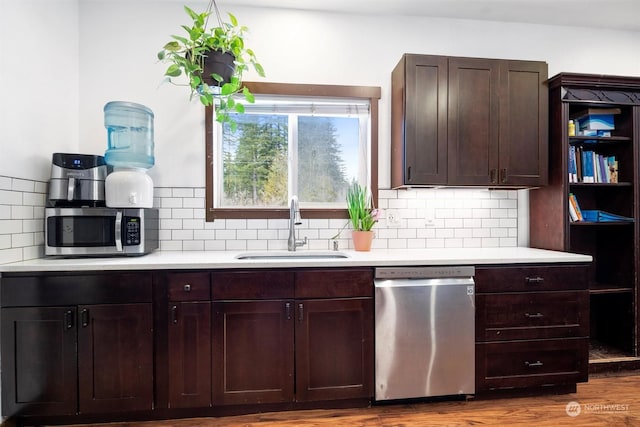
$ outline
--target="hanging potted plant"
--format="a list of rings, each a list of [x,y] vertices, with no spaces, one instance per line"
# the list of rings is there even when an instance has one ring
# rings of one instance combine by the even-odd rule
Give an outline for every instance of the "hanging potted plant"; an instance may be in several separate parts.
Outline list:
[[[229,123],[235,130],[236,124],[231,117],[231,113],[244,113],[243,101],[234,95],[241,94],[245,102],[254,103],[254,98],[249,89],[242,84],[243,73],[251,67],[263,78],[265,74],[263,68],[257,61],[254,52],[245,46],[244,37],[249,28],[239,25],[235,15],[228,13],[230,22],[223,22],[215,1],[211,0],[205,12],[198,13],[184,5],[184,9],[191,19],[191,25],[181,25],[187,35],[171,35],[173,40],[169,41],[157,55],[158,59],[169,64],[165,72],[165,80],[178,85],[173,79],[182,76],[187,77],[191,100],[196,95],[204,106],[214,105],[217,122],[222,124]],[[215,12],[217,26],[207,28],[209,18]]]
[[[356,251],[369,251],[371,246],[374,235],[372,228],[378,220],[379,212],[373,205],[372,198],[368,188],[355,183],[347,190],[347,206],[352,228],[352,240]]]

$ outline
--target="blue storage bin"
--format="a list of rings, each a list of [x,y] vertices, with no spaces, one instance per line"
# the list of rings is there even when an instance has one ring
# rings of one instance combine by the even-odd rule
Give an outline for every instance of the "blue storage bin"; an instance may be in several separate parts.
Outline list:
[[[582,210],[583,220],[587,222],[620,222],[618,221],[627,222],[634,222],[633,218],[618,215],[609,213],[601,210]]]

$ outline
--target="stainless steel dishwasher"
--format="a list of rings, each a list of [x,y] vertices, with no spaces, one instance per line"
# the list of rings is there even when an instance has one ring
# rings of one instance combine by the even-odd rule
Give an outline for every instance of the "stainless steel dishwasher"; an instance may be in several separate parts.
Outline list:
[[[466,266],[435,267],[377,268],[375,275],[375,395],[376,401],[439,396],[475,394],[475,302],[474,267]]]

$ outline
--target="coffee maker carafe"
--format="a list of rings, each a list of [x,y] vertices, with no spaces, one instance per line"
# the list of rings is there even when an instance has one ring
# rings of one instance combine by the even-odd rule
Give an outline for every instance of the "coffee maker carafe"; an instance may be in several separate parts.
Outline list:
[[[52,159],[51,176],[49,187],[48,207],[105,207],[105,181],[108,171],[104,156],[83,154],[53,153]]]

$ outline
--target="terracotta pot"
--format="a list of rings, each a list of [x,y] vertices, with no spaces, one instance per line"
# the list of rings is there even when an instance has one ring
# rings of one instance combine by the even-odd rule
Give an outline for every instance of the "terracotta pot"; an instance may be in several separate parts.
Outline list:
[[[374,236],[374,231],[356,231],[352,231],[352,237],[355,251],[370,251],[372,243]]]

